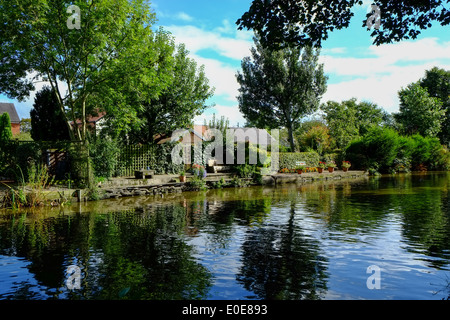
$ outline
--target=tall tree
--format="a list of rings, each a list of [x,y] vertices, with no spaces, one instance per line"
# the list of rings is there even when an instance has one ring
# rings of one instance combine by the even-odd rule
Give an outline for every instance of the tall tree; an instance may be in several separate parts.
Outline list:
[[[441,68],[435,67],[431,69],[426,71],[425,77],[420,80],[420,85],[424,88],[426,88],[430,96],[431,97],[438,98],[442,101],[445,112],[446,113],[443,121],[442,122],[442,129],[439,136],[441,143],[445,144],[450,145],[450,70],[445,70]]]
[[[273,50],[263,47],[255,37],[255,46],[251,50],[252,56],[244,58],[242,62],[242,72],[237,72],[237,80],[240,85],[238,100],[240,110],[248,121],[262,128],[272,129],[286,127],[288,131],[291,150],[295,151],[295,144],[293,133],[304,116],[311,114],[318,109],[320,100],[326,89],[327,78],[324,74],[323,65],[318,63],[319,51],[310,47],[300,48],[287,48],[280,50]]]
[[[69,131],[65,123],[65,118],[58,106],[57,97],[56,92],[47,86],[37,93],[34,101],[33,108],[30,112],[31,120],[31,136],[33,140],[40,141],[47,141],[70,140]]]
[[[354,6],[363,5],[363,0],[335,0],[323,1],[301,0],[253,0],[249,9],[236,23],[240,29],[253,29],[260,38],[264,45],[276,48],[287,45],[297,45],[301,47],[305,45],[314,45],[320,47],[322,41],[328,39],[328,33],[336,29],[347,28],[353,15]],[[448,0],[433,0],[429,1],[419,0],[402,1],[392,0],[377,0],[372,2],[378,6],[379,12],[368,13],[366,20],[362,21],[362,27],[367,27],[368,21],[373,21],[374,18],[379,19],[381,28],[375,28],[371,36],[375,37],[373,43],[377,45],[408,39],[415,39],[424,30],[432,26],[432,22],[436,21],[443,26],[450,24],[450,9],[445,6]]]
[[[204,66],[198,67],[196,61],[188,57],[189,53],[182,43],[177,49],[173,56],[172,69],[170,73],[170,81],[167,88],[163,89],[161,93],[158,97],[146,96],[140,102],[142,106],[137,114],[140,121],[137,129],[130,131],[129,136],[134,141],[142,143],[149,143],[158,142],[154,139],[157,134],[163,137],[177,129],[191,127],[193,123],[194,118],[202,113],[207,107],[206,102],[213,94],[213,89],[210,88],[209,83],[204,71]]]
[[[349,142],[364,135],[372,128],[376,126],[380,126],[384,124],[388,117],[388,113],[375,104],[365,101],[358,103],[356,99],[353,98],[348,100],[340,102],[330,101],[322,104],[321,108],[324,113],[324,117],[327,123],[330,133],[334,140],[334,147],[341,149],[345,148]]]
[[[394,114],[395,119],[401,126],[403,133],[411,135],[417,133],[423,136],[433,137],[437,137],[441,130],[445,114],[445,110],[442,107],[442,101],[438,98],[431,97],[426,89],[421,87],[419,82],[411,84],[399,91],[400,104],[399,113]]]
[[[165,86],[165,81],[160,77],[166,66],[161,45],[167,42],[164,32],[151,30],[155,17],[146,0],[89,1],[85,0],[31,0],[27,1],[13,0],[0,0],[0,43],[0,92],[23,101],[34,88],[34,81],[42,79],[48,82],[57,95],[58,106],[64,116],[71,139],[87,141],[86,118],[92,111],[100,107],[106,108],[108,112],[123,116],[123,122],[128,123],[135,119],[134,105],[125,102],[118,103],[125,94],[132,92],[136,95],[145,90],[151,90],[155,97]],[[71,126],[77,119],[81,119],[81,126]]]
[[[11,123],[9,114],[6,112],[2,114],[0,114],[0,145],[5,145],[7,142],[11,140],[13,136],[12,134]]]

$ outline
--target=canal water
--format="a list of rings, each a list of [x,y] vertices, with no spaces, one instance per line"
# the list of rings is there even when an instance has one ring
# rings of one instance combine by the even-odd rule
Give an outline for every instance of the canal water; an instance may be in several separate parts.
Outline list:
[[[85,299],[242,299],[247,300],[270,299],[290,300],[305,299],[447,299],[450,295],[450,202],[448,192],[450,174],[446,172],[389,176],[335,182],[329,181],[308,184],[214,190],[196,193],[122,199],[29,212],[1,211],[0,216],[0,300]]]

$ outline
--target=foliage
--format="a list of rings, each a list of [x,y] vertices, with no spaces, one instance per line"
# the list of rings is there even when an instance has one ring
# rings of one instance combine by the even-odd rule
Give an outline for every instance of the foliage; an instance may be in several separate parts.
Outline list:
[[[272,129],[286,127],[289,133],[289,139],[291,150],[295,150],[295,145],[293,133],[298,126],[301,118],[312,113],[318,109],[320,99],[326,90],[326,84],[327,78],[324,74],[323,65],[318,63],[319,51],[306,47],[301,49],[287,48],[283,50],[275,51],[264,48],[255,37],[255,46],[251,50],[251,57],[244,58],[242,62],[242,72],[237,73],[237,80],[240,85],[238,98],[240,110],[247,121],[260,128],[267,128]]]
[[[8,164],[8,159],[10,152],[11,141],[12,135],[10,119],[9,114],[6,112],[0,115],[0,173],[5,171]]]
[[[384,128],[375,128],[362,138],[351,143],[345,151],[345,157],[351,161],[353,168],[384,172],[394,172],[416,170],[422,170],[426,168],[433,170],[448,170],[448,152],[440,144],[439,139],[430,137],[424,137],[417,134],[413,136],[402,136],[392,129]]]
[[[391,166],[399,151],[399,135],[395,130],[387,128],[373,128],[362,138],[356,141],[352,142],[346,150],[346,157],[355,165],[359,168],[364,168],[366,169],[375,167],[379,167],[384,170]]]
[[[335,162],[334,161],[330,161],[326,163],[326,167],[331,168],[336,168],[337,166]]]
[[[411,135],[417,133],[424,136],[436,137],[441,131],[442,123],[445,115],[445,111],[442,107],[442,101],[438,98],[430,97],[430,96],[426,89],[422,88],[418,82],[409,85],[405,88],[399,91],[400,105],[400,112],[394,115],[395,119],[401,126],[402,133]]]
[[[223,177],[218,181],[213,182],[212,187],[215,189],[221,189],[227,186],[227,184],[224,179]]]
[[[95,176],[98,177],[111,178],[116,173],[116,169],[118,162],[118,155],[120,148],[118,143],[115,139],[108,137],[95,137],[91,139],[89,146],[89,155],[92,161]]]
[[[319,162],[317,166],[317,167],[322,168],[322,169],[326,167],[326,162],[319,161]]]
[[[335,0],[320,2],[295,0],[291,1],[279,0],[253,0],[249,9],[236,23],[240,29],[253,29],[264,45],[277,48],[292,45],[297,46],[314,45],[320,47],[323,41],[328,38],[328,33],[336,29],[347,28],[354,13],[354,7],[364,4],[362,0]],[[438,21],[442,26],[450,24],[450,11],[445,5],[446,1],[439,0],[426,2],[419,0],[405,2],[401,1],[379,0],[373,2],[378,6],[381,12],[380,21],[382,28],[374,30],[371,35],[374,39],[373,43],[377,45],[408,39],[414,39],[425,29],[431,27],[431,22]],[[367,27],[367,22],[373,14],[368,12],[366,20],[361,23],[363,28]]]
[[[150,91],[156,96],[166,85],[165,72],[167,68],[165,54],[167,38],[162,31],[154,31],[151,27],[155,20],[155,14],[151,12],[149,4],[142,0],[131,1],[127,0],[107,1],[100,1],[93,4],[86,1],[58,1],[46,0],[14,1],[2,0],[0,3],[2,22],[0,26],[0,59],[2,63],[0,69],[0,92],[19,100],[25,100],[34,89],[34,83],[37,79],[47,81],[57,94],[58,107],[63,115],[72,140],[86,141],[87,133],[86,116],[100,107],[120,118],[125,126],[135,119],[137,105],[129,103],[131,99]],[[67,25],[68,18],[67,9],[72,4],[77,5],[82,13],[80,29],[69,29]],[[70,126],[70,122],[78,119],[82,122],[80,126]],[[130,98],[124,100],[125,95]]]
[[[47,86],[45,86],[41,91],[37,92],[34,101],[33,107],[30,112],[31,120],[31,136],[34,141],[49,141],[70,140],[70,137],[67,126],[65,122],[65,117],[62,113],[58,105],[57,96],[54,90]]]
[[[193,164],[191,169],[193,174],[193,175],[189,182],[189,186],[191,190],[206,190],[207,186],[205,180],[207,174],[206,169],[202,165],[194,164]]]
[[[9,114],[6,112],[0,115],[0,145],[2,145],[6,143],[11,140],[13,136],[12,134],[10,118]]]
[[[39,163],[37,164],[31,161],[27,169],[27,175],[28,179],[26,181],[25,176],[18,165],[16,169],[20,172],[19,179],[19,186],[13,187],[6,185],[9,189],[9,191],[3,205],[9,207],[16,209],[23,207],[28,207],[32,208],[44,205],[45,198],[44,189],[48,188],[52,183],[53,180],[50,176],[47,167]]]
[[[357,103],[356,98],[349,99],[340,103],[331,101],[321,105],[321,109],[325,114],[325,118],[329,131],[329,133],[332,138],[331,147],[339,148],[341,149],[346,147],[350,141],[354,140],[366,134],[371,128],[383,125],[388,117],[386,112],[375,104],[368,102],[363,102]]]
[[[321,154],[330,147],[330,137],[328,127],[324,124],[315,126],[311,127],[310,129],[299,136],[299,141],[301,146],[308,148]]]
[[[162,90],[161,94],[146,101],[138,102],[143,106],[137,113],[140,125],[138,129],[133,129],[128,133],[128,137],[132,142],[141,143],[153,143],[156,136],[159,135],[159,139],[163,138],[168,134],[180,128],[187,128],[192,126],[194,117],[200,115],[207,107],[205,103],[213,94],[214,90],[210,88],[209,83],[204,71],[204,65],[198,68],[196,62],[188,57],[189,53],[183,44],[180,44],[173,56],[173,59],[168,86]]]
[[[431,69],[426,71],[425,77],[420,80],[420,86],[427,90],[430,97],[439,98],[443,104],[443,109],[445,110],[446,114],[441,124],[442,125],[442,129],[439,136],[441,143],[445,144],[450,145],[450,70],[446,70],[439,68],[435,67]]]
[[[351,166],[351,165],[350,161],[343,161],[341,167],[344,168],[350,168]]]
[[[279,164],[280,168],[287,168],[292,169],[296,168],[298,162],[305,162],[307,167],[312,167],[316,166],[319,161],[319,155],[315,152],[304,152],[302,153],[279,153]]]

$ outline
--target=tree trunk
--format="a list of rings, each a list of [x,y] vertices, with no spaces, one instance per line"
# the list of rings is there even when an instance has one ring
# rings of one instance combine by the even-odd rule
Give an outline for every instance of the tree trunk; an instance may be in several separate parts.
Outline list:
[[[288,121],[288,128],[287,126],[288,131],[288,135],[291,151],[291,152],[295,152],[295,145],[293,133],[294,129],[293,130],[293,125],[291,121]]]

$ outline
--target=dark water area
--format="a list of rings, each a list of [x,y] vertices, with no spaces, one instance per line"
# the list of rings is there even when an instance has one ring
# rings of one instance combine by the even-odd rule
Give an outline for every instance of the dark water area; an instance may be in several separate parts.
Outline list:
[[[90,299],[94,300],[127,299],[151,300],[168,299],[252,300],[267,299],[291,300],[380,299],[409,299],[434,300],[447,299],[450,294],[450,227],[449,172],[438,173],[412,174],[300,185],[215,190],[174,195],[168,198],[144,197],[99,202],[59,209],[49,209],[32,212],[0,211],[0,300]]]

